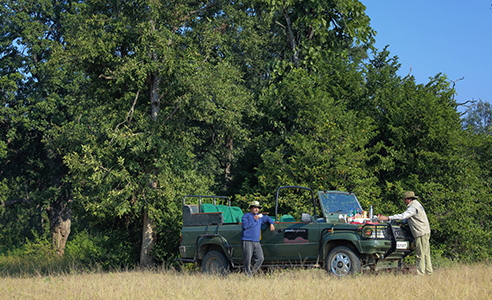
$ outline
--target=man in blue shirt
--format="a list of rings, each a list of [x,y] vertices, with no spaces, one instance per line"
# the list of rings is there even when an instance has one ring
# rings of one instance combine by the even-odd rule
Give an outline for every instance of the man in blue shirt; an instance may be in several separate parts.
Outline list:
[[[249,207],[250,211],[243,215],[242,222],[242,239],[241,237],[242,245],[244,268],[246,275],[250,276],[256,273],[256,272],[261,266],[264,260],[263,251],[260,243],[261,225],[265,223],[270,224],[270,230],[274,232],[275,228],[272,219],[259,213],[260,206],[258,201],[252,201]],[[253,266],[251,266],[252,258],[253,260]]]

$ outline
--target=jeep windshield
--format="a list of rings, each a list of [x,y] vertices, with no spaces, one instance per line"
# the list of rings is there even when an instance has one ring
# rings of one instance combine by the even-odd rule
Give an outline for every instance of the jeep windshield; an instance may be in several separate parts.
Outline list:
[[[318,194],[322,210],[325,216],[328,216],[334,214],[348,214],[355,210],[362,211],[360,204],[355,195],[351,193],[336,191],[319,191]]]

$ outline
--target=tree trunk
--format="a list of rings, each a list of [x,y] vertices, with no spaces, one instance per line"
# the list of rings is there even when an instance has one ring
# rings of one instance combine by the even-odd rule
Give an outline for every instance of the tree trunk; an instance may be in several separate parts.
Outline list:
[[[60,157],[53,155],[53,150],[48,146],[48,157],[52,157],[49,161],[51,173],[51,185],[59,190],[59,194],[50,203],[50,205],[47,209],[48,218],[50,223],[50,232],[54,249],[59,256],[63,256],[67,240],[71,230],[71,222],[72,216],[71,205],[73,200],[70,187],[68,185],[64,186],[62,179],[68,172],[64,166]]]
[[[152,218],[148,214],[148,212],[145,208],[143,215],[142,243],[140,257],[140,265],[144,267],[148,267],[152,265],[151,251],[155,243],[153,228],[153,222]],[[150,76],[150,89],[151,111],[151,119],[156,122],[160,111],[160,101],[159,86],[161,78],[158,76],[157,71]],[[152,188],[157,188],[157,182],[152,182],[148,184]],[[152,54],[153,59],[156,59],[155,54]]]
[[[229,186],[229,184],[232,179],[231,172],[231,168],[233,156],[233,138],[231,135],[227,135],[225,143],[225,148],[226,146],[225,153],[225,184],[224,188],[227,190]]]
[[[140,257],[140,265],[144,267],[148,267],[152,265],[152,260],[151,251],[155,243],[155,236],[153,230],[154,221],[149,215],[147,209],[144,209],[143,216],[142,243]],[[150,74],[149,83],[151,111],[150,112],[151,120],[155,122],[157,121],[160,110],[160,96],[159,87],[161,80],[158,70]],[[157,53],[151,50],[149,54],[151,58],[154,62],[157,62]],[[152,180],[149,184],[150,188],[157,189],[157,182]],[[151,31],[156,31],[154,20],[150,20],[151,27]]]
[[[156,121],[160,111],[160,101],[159,86],[161,79],[161,77],[156,73],[155,73],[150,76],[150,89],[151,111],[151,120]]]
[[[154,238],[153,229],[153,221],[145,210],[143,217],[143,224],[142,243],[140,257],[140,265],[144,267],[148,267],[153,264],[152,257],[150,254],[155,242]]]
[[[68,197],[61,196],[51,204],[47,211],[48,216],[50,224],[50,232],[54,249],[59,256],[63,256],[67,240],[71,230],[71,205],[72,199]]]

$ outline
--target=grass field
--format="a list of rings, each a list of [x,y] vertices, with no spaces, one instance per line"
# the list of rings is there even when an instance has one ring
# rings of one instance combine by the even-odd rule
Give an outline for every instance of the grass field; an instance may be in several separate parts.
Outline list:
[[[492,266],[487,264],[459,265],[436,269],[432,276],[419,276],[412,274],[395,274],[391,273],[375,274],[364,274],[342,278],[338,278],[328,275],[323,269],[289,270],[278,270],[248,278],[241,273],[234,273],[224,276],[207,276],[195,271],[180,272],[172,270],[102,272],[93,273],[46,276],[0,277],[0,299],[355,299],[385,299],[492,299]]]

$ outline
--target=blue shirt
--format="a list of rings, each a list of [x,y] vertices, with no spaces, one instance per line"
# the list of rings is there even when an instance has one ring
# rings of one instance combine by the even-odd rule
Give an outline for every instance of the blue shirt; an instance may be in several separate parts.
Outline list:
[[[242,218],[242,236],[241,240],[256,242],[260,242],[261,225],[265,223],[270,224],[274,224],[271,218],[265,215],[257,220],[254,219],[254,215],[249,212],[244,214]]]

